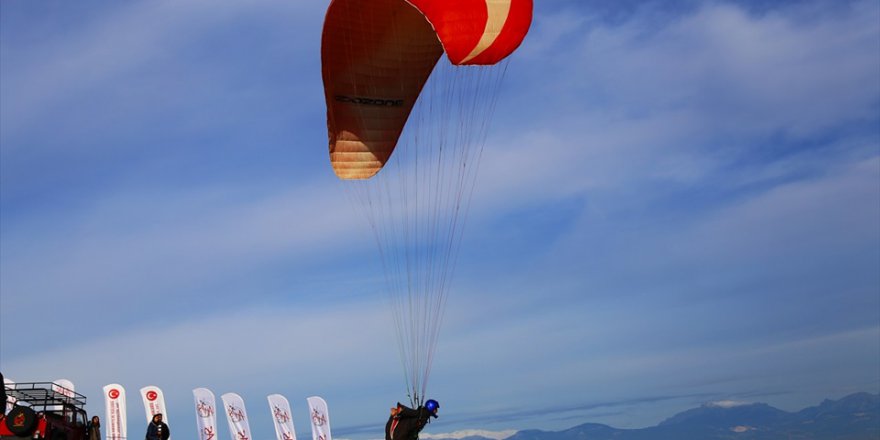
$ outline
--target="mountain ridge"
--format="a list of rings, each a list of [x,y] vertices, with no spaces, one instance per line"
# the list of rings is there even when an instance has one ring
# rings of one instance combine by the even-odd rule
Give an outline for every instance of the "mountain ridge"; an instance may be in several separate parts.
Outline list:
[[[732,402],[710,403],[678,413],[651,427],[635,429],[621,429],[598,423],[585,423],[560,431],[546,431],[535,429],[518,431],[502,440],[678,440],[686,439],[719,440],[741,439],[746,440],[810,439],[815,440],[880,440],[880,395],[862,392],[852,394],[837,400],[826,399],[818,405],[793,412],[781,410],[764,403],[742,403]],[[451,440],[456,437],[435,434],[430,436],[431,440]],[[472,435],[460,440],[496,440],[476,435]]]

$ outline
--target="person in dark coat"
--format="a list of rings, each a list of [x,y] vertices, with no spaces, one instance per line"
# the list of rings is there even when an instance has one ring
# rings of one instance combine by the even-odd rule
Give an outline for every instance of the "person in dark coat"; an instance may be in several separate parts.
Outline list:
[[[5,416],[6,409],[7,403],[7,395],[5,389],[6,388],[4,379],[2,373],[0,373],[0,416]]]
[[[391,408],[391,414],[385,428],[385,440],[417,440],[420,432],[430,420],[430,417],[438,418],[439,403],[435,400],[429,399],[424,406],[420,406],[416,409],[409,408],[398,402],[396,407]]]
[[[170,431],[167,425],[162,421],[163,417],[162,414],[159,413],[154,415],[152,421],[148,426],[146,436],[146,440],[167,440],[170,435]]]
[[[87,425],[87,438],[90,440],[101,440],[100,429],[100,420],[98,416],[93,416]]]

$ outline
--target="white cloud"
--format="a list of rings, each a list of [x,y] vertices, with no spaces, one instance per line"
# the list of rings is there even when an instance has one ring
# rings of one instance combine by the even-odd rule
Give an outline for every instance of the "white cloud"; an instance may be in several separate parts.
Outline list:
[[[822,151],[776,159],[760,145],[780,133],[787,143],[876,118],[878,5],[867,0],[818,20],[803,20],[787,8],[755,16],[729,4],[713,2],[673,22],[655,24],[641,14],[617,24],[603,24],[591,17],[537,16],[534,33],[511,68],[510,79],[528,85],[501,93],[514,106],[502,107],[486,153],[472,211],[478,227],[526,207],[582,195],[588,206],[540,256],[499,245],[499,267],[509,255],[530,270],[486,273],[475,285],[457,283],[440,343],[434,379],[450,418],[526,407],[589,404],[687,392],[736,397],[730,390],[795,390],[809,381],[821,399],[846,387],[839,380],[862,380],[866,365],[876,366],[877,328],[847,327],[849,321],[812,308],[797,315],[797,306],[833,303],[845,311],[854,304],[808,298],[788,302],[784,312],[766,301],[778,296],[773,280],[794,289],[805,284],[777,275],[787,269],[800,280],[822,277],[833,250],[844,256],[877,242],[878,163],[875,131],[860,141],[817,138]],[[321,298],[297,288],[300,278],[286,279],[284,301],[261,298],[254,285],[226,286],[236,274],[261,282],[260,267],[280,278],[317,256],[327,262],[328,286],[362,286],[356,276],[332,266],[371,245],[365,226],[335,186],[317,191],[315,181],[280,190],[261,189],[258,182],[244,190],[225,183],[165,189],[103,191],[73,211],[21,212],[23,221],[4,222],[2,270],[4,373],[19,380],[70,376],[87,390],[117,380],[135,388],[155,382],[170,389],[178,412],[189,416],[191,387],[241,388],[253,397],[280,385],[299,395],[328,392],[341,425],[384,423],[390,398],[399,398],[397,354],[384,343],[391,334],[384,305],[346,297],[335,311],[296,305],[298,294],[320,304]],[[26,89],[4,97],[4,103],[25,102],[20,113],[3,112],[15,125],[38,120],[45,110],[74,93],[120,77],[161,56],[171,36],[221,25],[251,6],[230,6],[198,24],[189,22],[215,3],[157,3],[120,7],[115,18],[67,41],[50,42],[43,52],[49,62],[22,65],[17,74],[34,77]],[[73,343],[21,351],[8,348],[29,336],[21,310],[36,310],[43,302],[59,312],[68,304],[94,304]],[[662,196],[662,184],[725,193],[760,183],[765,185],[704,207],[682,202],[691,212],[668,219],[651,214],[674,214],[682,207],[666,205],[625,218],[622,214]],[[149,318],[195,291],[216,306],[206,316],[165,318],[153,328]],[[120,298],[126,328],[111,337],[94,329],[112,298]],[[522,419],[523,428],[547,428],[598,413],[578,408],[551,420]],[[236,290],[245,300],[277,305],[275,309],[222,304],[213,288]],[[632,414],[603,414],[594,421],[631,426]],[[173,361],[151,361],[152,347],[173,355]],[[494,232],[468,228],[467,238]],[[129,27],[133,32],[115,42],[112,36]],[[56,84],[64,75],[77,79],[75,84]],[[528,231],[542,239],[548,231]]]
[[[149,325],[115,334],[104,334],[88,341],[73,340],[64,348],[22,357],[9,362],[9,369],[27,373],[32,379],[57,375],[67,371],[73,376],[85,378],[94,383],[110,380],[106,371],[95,371],[86,358],[135,380],[148,379],[152,376],[165,378],[175,384],[232,379],[241,369],[257,375],[261,372],[283,369],[297,369],[321,374],[327,380],[339,380],[332,375],[345,367],[346,359],[360,359],[366,370],[381,356],[368,354],[373,350],[365,341],[381,338],[387,313],[380,305],[367,302],[349,306],[294,308],[287,307],[244,309],[207,316],[196,314],[190,319],[177,324]],[[153,352],[174,354],[173,362],[145,362]],[[313,359],[322,359],[322,364],[315,364]]]
[[[678,234],[669,235],[657,249],[664,248],[667,261],[715,261],[735,271],[741,266],[753,267],[757,261],[763,261],[778,271],[790,267],[786,262],[800,262],[793,257],[813,255],[822,266],[823,255],[858,249],[864,241],[877,243],[879,238],[875,220],[880,218],[880,205],[874,203],[880,196],[880,188],[876,184],[880,179],[880,157],[874,157],[858,163],[848,164],[820,178],[780,185],[764,193],[727,206]],[[800,264],[796,270],[804,270]]]
[[[33,328],[33,312],[43,317],[78,316],[87,320],[77,337],[86,343],[117,327],[140,328],[155,312],[162,324],[179,319],[189,320],[203,307],[213,313],[255,304],[298,303],[319,304],[319,296],[338,291],[337,297],[352,298],[354,293],[368,297],[373,291],[369,280],[360,279],[369,265],[351,266],[336,262],[362,251],[373,256],[367,228],[333,186],[320,190],[307,186],[273,192],[216,187],[169,193],[129,192],[109,194],[86,205],[82,211],[51,220],[4,226],[2,250],[2,313],[0,337],[5,357],[39,350],[22,337],[42,339],[46,349],[63,349],[68,343],[54,336],[67,331],[71,323],[65,319],[51,319]],[[302,281],[304,267],[320,268],[327,280]],[[265,273],[265,266],[288,268],[279,273]],[[346,274],[345,282],[330,283],[343,270]],[[143,341],[126,344],[121,345],[140,347]],[[107,362],[125,368],[127,363]],[[179,329],[183,335],[193,330]],[[153,305],[164,305],[153,312]],[[302,291],[306,285],[314,291]]]
[[[496,431],[478,430],[463,430],[449,433],[440,433],[436,434],[426,433],[421,433],[418,437],[429,439],[461,439],[466,437],[477,436],[498,440],[502,440],[516,434],[517,431],[513,430]]]
[[[90,21],[68,28],[65,35],[46,33],[25,52],[16,46],[4,45],[4,59],[11,62],[4,62],[3,100],[4,138],[14,138],[15,133],[23,129],[31,129],[43,123],[49,112],[60,104],[65,105],[99,88],[121,87],[117,92],[127,91],[141,100],[147,99],[128,88],[140,75],[149,74],[150,68],[173,54],[178,54],[178,68],[198,66],[198,60],[187,60],[186,47],[210,36],[211,32],[248,17],[262,17],[268,20],[287,16],[291,27],[305,22],[309,16],[320,17],[321,5],[313,2],[287,2],[268,0],[250,2],[246,5],[236,2],[210,2],[198,0],[184,2],[162,1],[119,4],[98,13]],[[22,143],[4,142],[3,149],[33,147]],[[176,91],[166,83],[164,92],[168,100],[177,99],[169,94]],[[202,75],[201,82],[210,81],[212,76]],[[13,25],[28,26],[9,22],[10,33]],[[125,108],[124,103],[118,102],[118,108]],[[136,116],[138,109],[130,109]]]
[[[723,400],[708,403],[705,405],[711,407],[726,408],[733,408],[735,407],[748,405],[751,403],[747,402],[729,400]]]
[[[500,120],[515,120],[519,128],[509,133],[497,128],[484,156],[478,195],[485,187],[510,190],[498,203],[539,197],[548,198],[599,188],[630,188],[648,180],[698,185],[745,159],[767,154],[764,147],[773,137],[786,141],[798,141],[852,124],[864,124],[877,115],[875,103],[880,96],[880,64],[877,60],[880,9],[875,2],[864,1],[811,21],[799,19],[795,10],[783,8],[755,16],[727,3],[707,3],[694,13],[662,26],[645,26],[650,18],[637,15],[624,23],[607,25],[581,18],[565,20],[566,38],[559,37],[560,28],[540,21],[554,22],[558,17],[540,17],[530,37],[540,49],[550,45],[553,50],[523,52],[512,73],[515,92],[504,90],[510,105],[499,107]],[[498,198],[494,191],[486,200]]]

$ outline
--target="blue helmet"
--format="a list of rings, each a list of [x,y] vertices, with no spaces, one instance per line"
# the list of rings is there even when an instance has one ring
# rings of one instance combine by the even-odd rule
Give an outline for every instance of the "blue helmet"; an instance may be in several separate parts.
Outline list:
[[[425,402],[425,407],[428,411],[432,413],[438,410],[439,408],[439,404],[436,400],[432,399],[430,399]]]

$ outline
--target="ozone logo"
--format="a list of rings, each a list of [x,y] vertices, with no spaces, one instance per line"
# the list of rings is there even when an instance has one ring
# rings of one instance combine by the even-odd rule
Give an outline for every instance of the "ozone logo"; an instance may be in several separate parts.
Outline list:
[[[314,409],[312,415],[312,421],[315,426],[322,426],[326,424],[327,423],[326,416],[324,415],[316,409]]]
[[[158,396],[157,392],[151,390],[146,393],[146,396],[149,401],[154,401],[156,400]]]
[[[290,420],[290,416],[287,412],[276,406],[274,406],[273,409],[273,413],[276,420],[280,423],[286,423]]]
[[[228,405],[227,409],[227,413],[229,418],[232,422],[239,422],[245,419],[244,411],[232,405]]]
[[[108,393],[108,397],[115,400],[116,399],[120,396],[120,394],[119,390],[115,389],[111,389]]]
[[[205,418],[213,416],[215,412],[214,406],[204,401],[200,400],[197,406],[197,412],[200,417]]]

